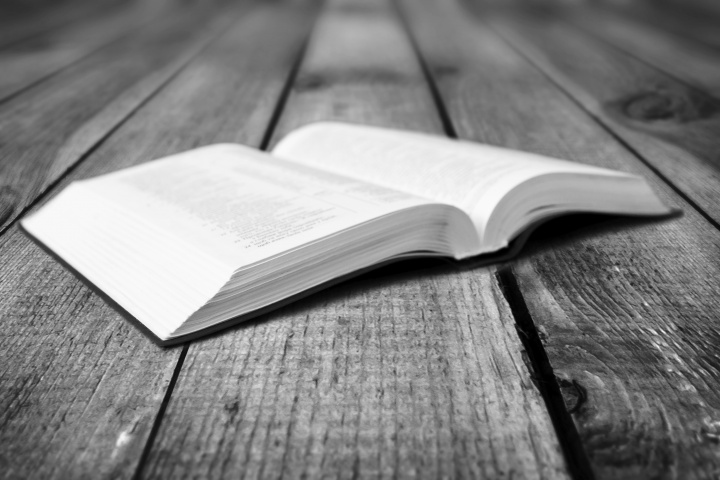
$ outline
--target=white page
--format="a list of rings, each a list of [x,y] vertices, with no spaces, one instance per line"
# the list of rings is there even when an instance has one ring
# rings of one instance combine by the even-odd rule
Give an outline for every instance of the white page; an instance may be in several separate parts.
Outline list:
[[[139,217],[131,215],[113,202],[84,188],[82,181],[69,186],[43,208],[22,221],[23,227],[85,277],[161,337],[166,335],[217,292],[232,274],[233,269],[214,261],[184,242],[184,238],[178,238]]]
[[[316,168],[349,176],[377,184],[402,190],[455,206],[469,213],[482,239],[483,228],[495,206],[510,189],[525,181],[542,175],[556,173],[573,173],[620,177],[632,177],[627,174],[513,150],[428,135],[362,126],[328,122],[312,124],[292,132],[276,146],[273,155]]]
[[[269,155],[246,147],[228,144],[206,147],[80,183],[99,195],[159,227],[172,232],[199,250],[209,252],[219,260],[240,267],[286,251],[391,212],[433,202],[408,194],[275,159]]]
[[[186,319],[211,299],[228,281],[235,270],[393,212],[432,203],[426,199],[298,165],[277,160],[265,153],[237,145],[216,145],[195,150],[92,179],[73,183],[47,205],[22,222],[27,230],[162,338],[167,338]]]

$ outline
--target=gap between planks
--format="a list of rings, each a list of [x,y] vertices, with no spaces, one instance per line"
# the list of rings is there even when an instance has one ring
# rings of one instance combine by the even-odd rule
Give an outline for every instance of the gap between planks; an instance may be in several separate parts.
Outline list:
[[[132,477],[133,480],[137,480],[141,478],[142,472],[153,445],[161,424],[163,418],[183,366],[189,348],[190,342],[183,344],[182,349],[173,372],[172,376],[164,395],[156,416],[154,420],[146,442],[144,446],[135,471]]]
[[[439,469],[454,468],[454,473],[474,469],[477,472],[486,467],[487,470],[502,468],[504,472],[516,472],[531,465],[539,467],[550,479],[566,472],[565,463],[546,409],[519,356],[520,346],[509,309],[500,295],[497,296],[502,312],[488,312],[489,319],[501,320],[490,315],[500,313],[506,319],[502,328],[506,344],[498,343],[497,355],[484,364],[490,373],[500,368],[492,359],[498,360],[502,368],[513,368],[522,382],[520,390],[515,382],[505,392],[502,386],[510,383],[506,376],[498,379],[497,386],[487,385],[486,400],[483,400],[483,383],[480,380],[472,388],[465,387],[473,384],[483,369],[475,369],[466,375],[448,375],[440,371],[449,365],[449,360],[482,364],[478,358],[469,358],[473,351],[453,350],[448,359],[444,357],[434,358],[438,345],[444,345],[438,335],[445,335],[448,330],[448,345],[463,346],[465,341],[471,349],[481,343],[472,332],[474,325],[467,325],[468,331],[463,330],[467,320],[458,318],[460,326],[450,325],[443,330],[443,322],[432,322],[439,318],[442,305],[433,294],[426,304],[421,299],[420,293],[426,294],[441,290],[447,297],[451,291],[458,294],[456,285],[446,292],[447,285],[411,280],[409,290],[398,286],[397,291],[375,290],[376,301],[351,295],[349,302],[337,297],[339,292],[335,291],[335,298],[343,301],[330,302],[328,309],[316,303],[322,300],[316,298],[312,306],[317,308],[318,316],[324,312],[328,318],[317,317],[311,328],[321,328],[317,339],[322,344],[322,350],[336,352],[335,361],[329,356],[315,359],[290,380],[283,381],[285,355],[279,362],[273,360],[266,369],[264,363],[249,379],[245,366],[259,360],[253,353],[255,347],[271,358],[273,355],[280,357],[283,341],[286,348],[289,342],[302,350],[287,355],[293,365],[297,365],[305,354],[304,315],[289,312],[292,321],[291,332],[283,331],[288,328],[287,321],[278,326],[282,319],[275,319],[275,322],[263,322],[261,327],[249,324],[244,332],[228,332],[222,336],[193,343],[144,473],[151,476],[163,470],[165,475],[181,471],[184,462],[189,463],[195,453],[188,453],[188,458],[176,463],[165,454],[183,448],[199,454],[195,458],[196,463],[202,463],[209,472],[244,467],[245,472],[259,471],[260,476],[271,468],[286,468],[288,464],[302,465],[317,472],[317,468],[325,471],[339,467],[349,472],[367,463],[371,468],[391,472],[393,468],[419,468],[422,472],[429,473],[431,468]],[[443,131],[429,93],[426,80],[419,71],[415,74],[417,63],[411,48],[406,56],[404,44],[407,42],[406,36],[399,29],[402,41],[393,36],[400,43],[401,56],[390,52],[373,65],[381,72],[373,71],[377,75],[376,82],[363,83],[362,87],[348,79],[348,71],[353,73],[352,78],[366,70],[357,71],[359,59],[365,57],[348,55],[331,61],[325,54],[303,66],[297,91],[295,89],[278,128],[281,133],[308,121],[328,116],[337,120],[359,118],[392,127],[393,124],[407,128],[408,124],[427,131]],[[218,403],[205,411],[202,420],[197,417],[191,404],[197,399],[192,395],[207,377],[203,372],[215,362],[219,351],[226,357],[219,366],[222,376],[233,385],[215,395]],[[412,328],[400,322],[384,337],[380,331],[380,318],[402,318],[392,301],[384,301],[383,309],[375,309],[368,319],[365,318],[365,305],[380,305],[383,295],[387,294],[400,300],[398,308],[406,308],[419,321],[412,323]],[[318,395],[317,378],[311,379],[312,367],[320,369],[320,389],[330,395],[317,404],[340,402],[345,398],[353,398],[353,405],[344,410],[342,407],[333,412],[318,412],[307,408],[309,402],[315,403]],[[414,396],[412,383],[409,383],[410,391],[407,391],[409,375],[402,369],[417,365],[418,356],[425,355],[422,360],[427,360],[427,371],[422,366],[418,371],[420,392],[428,392],[424,398],[422,394]],[[428,421],[443,433],[458,437],[433,436],[424,443],[421,430],[406,429],[415,420]],[[362,358],[380,359],[380,365],[375,365],[381,374],[385,370],[391,372],[391,376],[378,378],[376,370],[368,384],[354,381],[367,373]],[[274,326],[279,335],[270,338],[270,343],[265,343],[265,336],[259,346],[253,347],[254,337],[246,334]],[[365,322],[346,328],[347,321],[335,316],[342,313],[372,322],[377,328],[367,329],[370,337],[365,341]],[[540,418],[534,421],[518,422],[523,430],[514,431],[509,427],[525,408]],[[484,275],[485,281],[470,284],[471,275],[463,275],[475,294],[496,283],[491,275]],[[471,409],[479,409],[477,424],[494,427],[491,431],[500,435],[485,443],[484,429],[471,429],[476,423]],[[395,392],[401,400],[410,398],[420,406],[417,411],[408,407],[397,414]],[[399,350],[385,344],[395,339],[414,343],[403,344],[402,351],[415,348],[408,356],[393,357]],[[356,390],[365,385],[389,388],[389,395],[377,397],[372,391],[362,392]],[[323,448],[329,433],[331,439],[324,453],[316,451],[312,462],[303,463],[311,448]],[[383,356],[379,352],[386,352],[393,363],[401,362],[396,375],[383,363]],[[487,410],[515,413],[506,422],[496,423],[499,417],[487,414]],[[426,383],[429,377],[436,376],[437,380],[449,376],[450,379],[436,390]],[[425,324],[425,321],[420,322],[420,314],[414,310],[418,302],[430,308],[423,314],[433,318]],[[347,23],[333,23],[334,27],[324,33],[348,33]],[[309,413],[311,425],[319,425],[319,435],[308,439],[307,425]],[[231,424],[226,428],[237,436],[231,436],[229,441],[224,438],[218,440],[217,435],[227,435],[220,426]],[[341,371],[338,379],[329,378],[336,361],[339,369],[345,369],[345,375]],[[410,93],[404,101],[388,102],[388,98],[397,99],[398,91]],[[204,448],[203,442],[212,442],[211,454],[200,455]],[[360,407],[353,406],[367,402],[368,416],[361,415]],[[345,441],[352,450],[332,451]],[[299,392],[314,391],[313,397],[300,395],[299,407],[296,407]],[[241,408],[243,420],[237,420],[238,401],[245,402]],[[356,11],[357,2],[346,6],[345,14]],[[243,400],[236,393],[239,384],[244,384]],[[283,425],[282,412],[290,413],[288,425]],[[356,93],[355,103],[346,100],[347,93]],[[335,331],[339,339],[346,339],[335,349]],[[438,331],[433,341],[433,330],[419,332],[425,326]],[[397,428],[397,422],[405,425],[404,428],[393,434],[393,428]],[[448,453],[466,451],[458,462],[458,457]],[[497,458],[489,454],[497,449],[503,454]],[[488,305],[494,305],[489,292],[485,299]],[[465,417],[462,425],[454,424],[454,419]],[[426,447],[425,453],[419,448],[406,448],[419,441],[416,447]],[[221,430],[213,439],[205,433]],[[295,115],[288,119],[288,109],[295,108]],[[354,34],[344,38],[344,41],[357,40]],[[377,445],[378,440],[388,445],[387,450]],[[360,448],[372,438],[372,447]],[[301,341],[291,334],[303,332]],[[323,335],[325,324],[332,334]],[[529,451],[538,456],[528,459],[526,455]],[[522,455],[518,455],[516,446],[521,444]],[[393,107],[399,110],[396,117],[392,117]],[[367,30],[358,30],[354,23],[354,33],[362,31],[367,35]],[[458,393],[458,402],[453,407],[453,398]],[[273,454],[284,453],[276,456],[276,462],[269,459]],[[508,456],[517,463],[507,465]],[[348,311],[363,304],[362,310]],[[361,48],[358,51],[364,53],[372,49]],[[483,302],[474,303],[478,311]],[[477,450],[479,442],[487,448]],[[346,362],[361,359],[351,366]],[[412,313],[404,304],[413,305]],[[227,414],[237,421],[228,422]],[[424,342],[438,342],[423,347]],[[455,308],[451,300],[447,308]],[[512,358],[504,358],[512,350]],[[367,426],[377,424],[379,430]],[[349,346],[359,350],[346,351]],[[485,351],[494,352],[493,345]],[[352,338],[344,336],[352,331]],[[345,397],[354,392],[356,397]],[[389,41],[389,35],[380,37]],[[299,419],[293,413],[301,412]],[[299,421],[299,434],[295,421]],[[476,318],[477,313],[466,318]],[[503,392],[513,397],[503,397]],[[505,407],[508,403],[516,409]],[[395,426],[391,425],[395,414]],[[335,326],[331,320],[339,321]],[[483,418],[483,407],[487,409]],[[526,472],[537,472],[537,468]],[[294,445],[289,439],[296,439]],[[385,19],[384,7],[381,12]],[[496,290],[491,292],[494,298]]]
[[[671,228],[666,235],[676,234],[675,239],[650,235],[647,242],[639,234],[618,235],[619,244],[615,245],[600,240],[596,242],[582,242],[577,247],[560,250],[556,256],[542,254],[536,250],[535,269],[529,267],[531,262],[519,261],[515,273],[529,308],[537,320],[546,351],[550,354],[560,380],[563,392],[570,394],[571,382],[567,378],[575,382],[576,374],[581,381],[588,381],[591,393],[590,402],[583,404],[576,418],[588,442],[586,446],[596,462],[600,473],[607,473],[609,479],[624,474],[630,478],[642,471],[651,476],[652,465],[667,473],[669,467],[700,471],[706,466],[712,468],[712,464],[704,463],[706,459],[712,459],[712,445],[701,437],[708,427],[698,422],[705,421],[703,415],[714,415],[706,418],[715,418],[713,408],[702,402],[706,393],[712,398],[712,390],[703,390],[706,385],[694,370],[684,370],[683,360],[699,371],[699,375],[706,375],[714,379],[712,367],[703,366],[701,357],[699,369],[693,355],[697,349],[690,349],[687,357],[680,350],[678,360],[681,369],[669,375],[659,368],[656,372],[654,362],[647,367],[643,361],[636,367],[623,365],[618,371],[623,373],[616,375],[602,369],[615,367],[612,361],[602,357],[602,349],[608,347],[607,342],[593,340],[593,333],[603,335],[598,329],[592,330],[596,322],[585,322],[585,315],[599,315],[598,320],[605,320],[612,338],[616,338],[618,331],[611,329],[617,327],[624,333],[624,322],[639,320],[636,325],[641,332],[636,336],[629,330],[630,342],[639,339],[649,341],[649,346],[639,349],[649,355],[635,354],[635,348],[627,349],[618,344],[618,352],[622,358],[639,358],[644,361],[653,354],[652,349],[656,344],[643,332],[648,331],[655,332],[655,326],[669,336],[670,345],[665,344],[668,356],[678,350],[677,336],[667,332],[664,327],[680,329],[683,335],[688,326],[708,320],[704,312],[713,310],[711,305],[717,293],[710,293],[707,284],[699,280],[705,271],[713,271],[712,267],[693,269],[693,259],[688,255],[681,255],[682,266],[674,268],[671,261],[665,263],[663,254],[658,255],[647,248],[655,245],[659,248],[675,248],[687,244],[698,245],[697,258],[709,260],[710,250],[701,247],[717,238],[717,230],[705,221],[696,210],[688,206],[684,222],[690,227],[697,221],[697,228]],[[488,137],[491,141],[547,152],[552,155],[561,157],[568,153],[584,155],[584,140],[582,135],[587,133],[588,147],[593,146],[600,154],[588,153],[590,158],[602,159],[605,155],[602,148],[606,143],[610,151],[630,167],[635,163],[646,176],[650,171],[640,160],[612,140],[610,134],[599,125],[593,116],[588,116],[578,104],[553,82],[548,82],[544,72],[509,48],[506,41],[490,39],[496,35],[478,36],[478,44],[474,50],[466,45],[472,45],[471,37],[458,37],[466,47],[456,46],[458,54],[450,47],[447,52],[442,48],[431,51],[441,86],[452,93],[465,92],[466,96],[461,98],[468,103],[468,107],[450,97],[449,103],[453,113],[459,115],[459,127],[464,129],[465,134],[485,142]],[[505,120],[511,125],[524,125],[517,122],[518,118],[534,119],[538,122],[537,129],[548,134],[554,131],[581,134],[566,138],[578,140],[566,140],[560,135],[556,138],[558,146],[542,147],[543,143],[535,140],[531,137],[519,142],[501,130],[496,131],[488,125],[488,131],[474,130],[467,120],[473,120],[482,123],[481,117],[472,117],[483,107],[489,106],[481,102],[474,103],[473,96],[482,83],[470,90],[475,82],[492,81],[495,74],[472,70],[471,61],[487,58],[491,67],[494,53],[503,53],[506,59],[513,57],[523,61],[526,66],[521,69],[518,61],[510,62],[508,73],[513,73],[512,66],[517,67],[515,71],[516,86],[536,86],[541,97],[533,94],[531,89],[522,92],[521,98],[529,104],[526,108],[522,103],[519,112],[512,112],[512,88],[501,88],[497,90],[497,100],[493,106],[499,107],[497,121]],[[567,268],[585,269],[586,278],[597,278],[600,288],[596,288],[596,284],[580,281],[575,285],[570,280],[566,286],[561,285],[550,292],[553,275],[566,279]],[[558,105],[557,114],[562,115],[573,112],[585,118],[578,124],[586,126],[576,131],[572,122],[553,122],[553,116],[536,112],[539,106]],[[625,404],[621,394],[615,394],[612,388],[602,388],[593,382],[596,377],[615,385],[619,391],[634,397]],[[677,195],[667,195],[672,189],[658,177],[653,182],[669,201]],[[661,420],[671,423],[661,424],[643,410],[639,412],[631,410],[649,404]],[[639,262],[635,252],[642,257],[640,245],[645,245],[646,255],[645,259],[658,261],[657,268]],[[643,462],[649,452],[667,459],[666,463],[653,462],[650,466]],[[498,58],[495,66],[499,70],[497,79],[511,81],[510,75],[504,77],[501,72],[506,64]],[[637,380],[641,383],[646,379],[651,382],[647,398],[638,387]],[[618,440],[630,454],[619,457],[614,454]],[[609,268],[621,275],[609,277],[596,270],[599,266]],[[601,166],[626,167],[618,161],[603,161]],[[707,354],[713,351],[701,339],[697,347]],[[643,284],[643,277],[658,282],[658,288]],[[560,258],[571,257],[564,266],[552,266]],[[627,267],[628,275],[624,275],[616,266],[624,262]],[[669,392],[653,390],[668,381]],[[704,462],[690,463],[689,458],[696,453]],[[688,405],[695,400],[705,409],[691,409]],[[578,328],[588,340],[585,344],[579,334],[575,336],[573,328]],[[674,430],[670,438],[666,437],[663,424]],[[693,399],[689,401],[685,398],[692,395],[682,390],[686,386],[689,391],[696,392]],[[648,311],[651,307],[648,301],[654,305],[661,317]],[[586,363],[575,366],[578,354]],[[685,404],[679,409],[676,397],[682,398]],[[692,382],[696,379],[701,393],[697,393]],[[661,279],[666,273],[672,276],[665,283]],[[599,299],[611,301],[606,305],[596,303]],[[670,285],[674,282],[679,291],[675,293]],[[691,233],[685,234],[681,232],[692,232],[700,236],[693,239]],[[543,328],[548,329],[552,340],[547,337]],[[601,355],[601,360],[595,361],[593,355]],[[658,380],[648,378],[648,374],[657,376]],[[603,293],[612,295],[612,299],[603,297]],[[590,353],[583,355],[583,348],[589,349]],[[592,296],[594,291],[599,291],[599,297]],[[426,45],[432,45],[432,34]],[[631,319],[627,316],[633,314],[639,316]],[[693,285],[684,290],[682,285]],[[684,382],[675,387],[675,381]],[[638,295],[642,300],[637,307]],[[680,279],[683,274],[688,275],[686,279]],[[470,51],[480,51],[478,56]],[[530,109],[527,114],[523,113],[525,108]],[[495,91],[490,88],[487,92],[491,94]],[[698,241],[709,238],[707,243]],[[710,294],[703,299],[703,292]],[[710,308],[703,309],[703,302]],[[483,45],[489,45],[486,53]],[[495,72],[492,66],[487,72]],[[554,102],[548,105],[546,98]],[[679,304],[688,308],[676,308]],[[612,410],[601,411],[609,406]],[[551,108],[547,113],[556,113]],[[611,149],[611,143],[618,146]],[[478,22],[477,17],[473,17],[473,21]],[[463,83],[466,79],[473,83]],[[709,279],[717,276],[709,274]],[[651,320],[659,320],[655,325]],[[563,350],[565,344],[569,350]],[[692,310],[695,305],[699,310]],[[695,286],[697,293],[691,289]],[[643,321],[644,314],[648,319]],[[638,378],[638,370],[642,376]],[[624,390],[624,384],[629,391]],[[663,407],[669,407],[667,412]],[[517,76],[522,72],[522,77]]]
[[[103,32],[104,36],[86,48],[78,47],[81,51],[74,56],[54,66],[48,66],[40,58],[41,67],[39,71],[32,72],[29,81],[22,86],[16,85],[13,90],[12,84],[0,85],[0,105],[10,101],[36,86],[69,69],[82,61],[124,39],[168,13],[160,8],[146,12],[138,7],[133,6],[136,10],[129,10],[119,14],[113,11],[100,18],[92,18],[93,24],[88,23],[82,26],[73,25],[70,33],[65,32],[70,38],[83,28],[98,29],[96,23],[111,23],[103,26],[111,32]],[[68,27],[63,25],[49,32],[42,32],[30,38],[18,40],[12,44],[0,48],[0,66],[3,62],[3,58],[9,54],[13,59],[24,55],[23,48],[32,51],[32,44],[38,41],[38,37],[45,37],[40,40],[54,44],[60,42],[60,48],[67,48],[67,38],[62,39],[63,31],[60,27]],[[113,31],[113,23],[126,27],[123,31]],[[4,65],[3,68],[12,69],[16,66],[12,64]],[[20,49],[20,55],[12,54],[15,49]],[[48,54],[48,50],[43,50],[42,55]],[[33,73],[37,75],[32,79]]]
[[[476,14],[476,20],[494,32],[506,45],[523,58],[555,86],[564,93],[566,97],[593,119],[595,123],[632,154],[655,174],[670,188],[716,229],[720,231],[720,222],[691,196],[668,177],[662,169],[650,162],[644,154],[629,140],[625,138],[595,112],[587,107],[564,83],[556,78],[547,71],[547,67],[518,45],[514,39],[509,37],[504,28],[497,27],[494,23],[485,21],[480,14]],[[669,77],[689,90],[699,92],[705,95],[709,95],[697,87],[660,69],[654,65],[637,58],[633,55],[607,42],[603,39],[584,31],[573,24],[565,22],[565,25],[582,34],[586,33],[591,36],[597,41],[622,54],[631,56],[651,68]],[[472,0],[466,0],[467,4]]]
[[[97,14],[97,10],[104,7],[113,9],[118,7],[118,2],[109,2],[109,5],[102,4],[102,2],[88,2],[84,3],[74,2],[68,2],[72,4],[68,7],[67,2],[59,6],[60,13],[56,10],[51,10],[49,14],[45,11],[45,16],[40,16],[33,18],[20,20],[21,24],[20,28],[17,27],[8,34],[8,38],[0,38],[0,49],[4,49],[35,38],[39,36],[84,20],[88,17],[92,17]],[[92,4],[92,7],[86,8],[88,3]],[[58,16],[61,20],[56,20]],[[23,21],[26,25],[22,25]]]
[[[620,135],[610,126],[578,100],[574,96],[565,86],[550,75],[529,55],[521,49],[517,48],[512,41],[506,41],[506,43],[540,71],[582,109],[589,115],[595,119],[597,124],[634,155],[650,169],[676,193],[694,208],[700,215],[717,229],[720,230],[720,222],[711,216],[711,214],[682,189],[678,186],[661,170],[648,160],[646,156]],[[612,42],[592,29],[586,28],[573,21],[561,17],[565,24],[581,33],[589,36],[611,49],[629,56],[651,68],[658,71],[682,85],[691,91],[695,91],[704,96],[712,96],[712,93],[650,61],[630,50],[623,48]],[[496,30],[499,36],[506,40],[501,31]]]
[[[542,396],[562,448],[569,472],[573,479],[595,479],[589,459],[583,448],[579,434],[570,414],[567,409],[548,358],[531,315],[526,304],[514,273],[508,265],[498,268],[495,275],[501,290],[512,312],[519,338],[527,352],[531,363],[527,368]],[[451,138],[458,139],[458,134],[432,72],[428,65],[406,16],[397,0],[390,1],[405,33],[409,39],[429,87],[446,135]]]
[[[317,20],[322,12],[325,0],[321,0],[321,4],[317,7],[313,21],[294,60],[270,118],[266,129],[259,146],[259,150],[267,150],[290,94],[291,90],[299,71]],[[151,451],[178,379],[190,346],[194,342],[186,342],[183,346],[171,379],[145,445],[136,470],[133,476],[133,480],[139,480],[142,476],[146,462]]]
[[[0,228],[0,236],[4,235],[12,227],[23,218],[25,214],[45,199],[45,197],[49,194],[70,175],[109,138],[128,121],[132,118],[134,114],[149,102],[188,67],[192,62],[233,26],[242,15],[249,9],[245,7],[233,16],[233,19],[221,28],[213,35],[203,41],[196,47],[194,52],[182,61],[175,71],[162,81],[102,135],[69,166],[59,176],[49,183],[9,222]],[[0,223],[5,219],[0,218]]]
[[[267,73],[279,72],[276,79],[271,77],[271,82],[265,81],[261,83],[257,78],[242,76],[232,79],[238,84],[234,87],[249,85],[248,102],[242,100],[230,105],[229,109],[236,112],[243,108],[247,107],[249,111],[241,110],[250,117],[236,118],[231,122],[225,122],[211,129],[198,128],[191,125],[188,120],[180,121],[180,126],[172,123],[172,115],[163,117],[168,125],[173,125],[188,128],[180,138],[178,144],[168,144],[167,140],[179,134],[176,128],[174,133],[163,134],[162,130],[154,134],[149,133],[141,139],[137,137],[140,131],[145,131],[140,125],[148,118],[143,118],[143,112],[151,110],[153,104],[162,103],[162,97],[177,95],[185,88],[198,88],[197,82],[192,81],[197,78],[197,73],[208,70],[213,71],[223,71],[224,66],[228,64],[228,59],[233,58],[237,55],[237,48],[230,48],[231,44],[237,47],[236,42],[240,39],[245,39],[241,42],[243,55],[250,55],[250,52],[258,52],[257,48],[253,49],[252,43],[247,42],[248,36],[261,31],[253,27],[248,29],[254,21],[260,18],[268,19],[269,9],[264,7],[254,9],[251,16],[243,17],[243,28],[237,28],[232,31],[232,35],[223,35],[223,41],[212,44],[212,49],[198,58],[191,64],[190,71],[186,71],[178,78],[164,89],[147,105],[136,114],[133,122],[126,122],[117,132],[104,142],[101,148],[92,155],[92,159],[85,162],[63,181],[65,184],[74,179],[92,176],[105,172],[115,164],[115,169],[150,158],[155,158],[172,153],[174,148],[181,149],[191,148],[199,143],[208,143],[214,141],[228,141],[247,142],[248,134],[254,139],[259,140],[265,130],[272,113],[273,104],[260,102],[256,99],[264,97],[263,93],[271,92],[273,98],[281,91],[286,76],[297,50],[297,46],[301,45],[307,28],[304,21],[301,32],[296,35],[301,27],[289,29],[294,33],[288,38],[288,42],[284,42],[274,50],[293,52],[285,59],[283,55],[282,62],[265,62],[261,64]],[[98,449],[108,446],[103,442],[108,441],[114,442],[114,438],[108,439],[108,435],[112,435],[107,428],[111,423],[114,427],[119,421],[123,432],[120,439],[124,442],[120,450],[113,450],[113,458],[116,452],[121,452],[121,458],[108,459],[108,464],[95,465],[95,468],[113,467],[116,471],[124,466],[130,467],[130,476],[135,471],[137,466],[134,460],[130,466],[127,457],[131,456],[137,460],[142,453],[147,439],[146,434],[151,430],[161,402],[165,398],[168,383],[177,365],[177,353],[171,357],[176,359],[176,365],[169,364],[163,365],[167,380],[162,382],[162,386],[155,381],[157,395],[153,395],[157,400],[151,399],[153,409],[145,408],[147,415],[142,410],[145,404],[132,411],[140,410],[140,417],[133,413],[136,417],[130,429],[126,428],[126,418],[114,418],[104,423],[105,429],[96,426],[93,435],[99,433],[99,441],[93,438],[93,451],[88,454],[88,447],[84,448],[83,457],[87,459],[97,453]],[[207,120],[214,118],[209,111],[203,110],[205,104],[214,102],[203,102],[201,95],[194,95],[195,103],[191,102],[183,107],[191,111],[202,112]],[[67,471],[82,467],[73,456],[67,456],[68,462],[51,462],[50,468]],[[89,316],[100,314],[97,304],[89,307],[85,312],[78,315],[78,320],[87,320]],[[278,6],[274,10],[288,11],[284,17],[286,21],[292,18],[298,18],[299,13],[310,9],[282,9]],[[126,322],[122,322],[120,326],[125,331],[117,333],[117,324],[109,327],[116,330],[109,338],[128,337]],[[70,299],[70,303],[76,307],[86,305],[87,295],[83,294],[83,298]],[[25,237],[15,228],[12,234],[4,237],[17,240]],[[134,446],[128,437],[123,437],[128,431],[134,432],[135,442]],[[74,334],[60,335],[72,345]],[[182,104],[184,97],[180,96],[172,101],[173,106]],[[39,264],[47,260],[44,256],[42,262],[35,262],[35,272],[42,268]],[[144,414],[147,419],[144,426],[140,422]],[[150,343],[147,339],[141,338],[143,346]],[[266,28],[264,36],[268,36],[273,32]],[[82,338],[88,331],[75,334]],[[28,242],[26,238],[19,242],[27,246]],[[120,363],[127,359],[129,354],[125,354],[125,358],[120,358]],[[38,445],[32,450],[36,451],[45,445]],[[225,19],[220,25],[225,25],[229,19]],[[85,405],[82,412],[87,411],[89,406]],[[270,54],[267,58],[280,58]],[[73,285],[79,285],[76,281],[69,281]],[[159,356],[159,352],[154,352],[153,357]],[[110,158],[102,157],[109,152]],[[134,142],[127,141],[134,136]],[[104,388],[106,394],[108,390],[107,384]],[[63,434],[69,430],[63,427]],[[56,436],[63,439],[62,433]],[[239,36],[237,32],[246,32]],[[248,130],[244,133],[239,133],[244,129]],[[303,13],[301,17],[310,16]],[[22,443],[18,449],[22,451]],[[181,62],[175,62],[174,67]],[[240,69],[246,72],[250,69]],[[246,81],[238,82],[241,78]],[[212,106],[206,110],[213,110]],[[61,291],[58,295],[65,295]],[[133,453],[137,449],[137,456]],[[39,464],[35,468],[42,468]],[[242,92],[238,96],[243,97]],[[92,420],[93,424],[98,420]],[[44,424],[43,429],[48,427]],[[197,49],[193,48],[192,53]],[[188,56],[184,55],[183,60]]]

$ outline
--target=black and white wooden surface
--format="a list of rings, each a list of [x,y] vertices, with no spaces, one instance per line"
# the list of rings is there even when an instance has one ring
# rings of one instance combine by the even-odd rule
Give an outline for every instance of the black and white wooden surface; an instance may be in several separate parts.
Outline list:
[[[5,478],[599,478],[720,478],[720,35],[711,27],[718,8],[703,0],[684,7],[676,2],[508,2],[485,0],[244,0],[11,2],[0,6],[0,477]],[[244,325],[174,348],[160,348],[18,230],[18,220],[72,182],[205,144],[232,141],[266,149],[292,129],[312,121],[330,119],[415,130],[526,150],[641,174],[681,216],[661,221],[576,216],[551,222],[535,234],[519,258],[506,264],[481,267],[427,261],[402,264],[349,281]]]

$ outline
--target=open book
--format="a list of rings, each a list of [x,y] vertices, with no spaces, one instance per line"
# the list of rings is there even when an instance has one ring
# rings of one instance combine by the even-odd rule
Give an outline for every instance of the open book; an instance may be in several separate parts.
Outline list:
[[[293,131],[269,153],[230,143],[208,146],[88,180],[73,183],[39,211],[22,221],[23,228],[121,306],[164,342],[171,343],[192,334],[207,333],[229,323],[247,319],[338,278],[390,261],[420,255],[437,255],[462,259],[503,249],[525,229],[543,219],[570,212],[597,212],[642,215],[665,214],[669,212],[641,177],[517,151],[414,133],[335,123],[318,123]]]

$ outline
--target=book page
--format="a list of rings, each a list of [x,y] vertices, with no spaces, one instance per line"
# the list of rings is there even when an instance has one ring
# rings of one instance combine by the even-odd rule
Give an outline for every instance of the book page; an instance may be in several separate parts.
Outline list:
[[[265,153],[237,145],[216,145],[199,149],[80,183],[98,195],[159,228],[172,232],[199,250],[211,252],[222,261],[241,266],[278,254],[394,211],[433,202],[413,195],[333,174],[278,160]]]
[[[302,164],[353,177],[384,186],[388,186],[458,207],[470,215],[481,237],[483,229],[494,208],[507,192],[524,181],[549,173],[575,173],[622,177],[630,176],[622,173],[555,159],[529,153],[415,133],[336,123],[317,123],[301,128],[290,134],[275,147],[273,154]]]
[[[344,262],[344,255],[362,248],[377,255],[386,255],[376,240],[382,232],[389,252],[405,248],[401,243],[413,238],[407,230],[432,231],[442,239],[446,225],[437,213],[446,209],[420,197],[275,159],[266,153],[237,145],[214,145],[91,179],[72,183],[43,208],[23,220],[24,229],[163,339],[169,338],[191,316],[228,286],[234,277],[236,284],[262,286],[268,277],[278,280],[290,274],[295,275],[279,294],[274,287],[258,290],[265,296],[241,300],[243,305],[266,305],[267,298],[278,300],[312,286],[303,277],[303,265],[314,263],[327,281],[336,273],[322,268],[333,251],[337,269],[345,264],[366,266],[367,259],[356,256]],[[393,243],[396,223],[406,218],[414,218],[398,234],[398,242]],[[402,216],[380,219],[401,210]],[[312,245],[322,239],[328,243]]]

